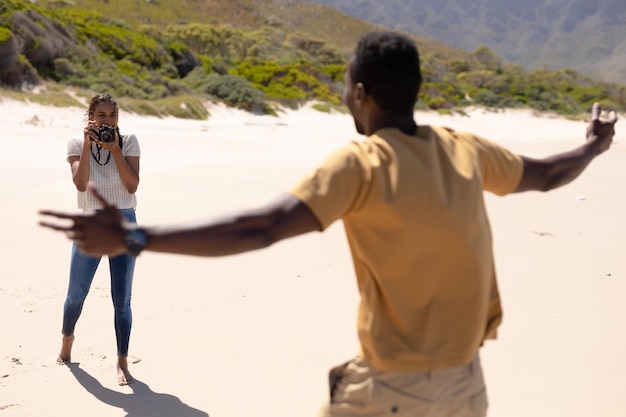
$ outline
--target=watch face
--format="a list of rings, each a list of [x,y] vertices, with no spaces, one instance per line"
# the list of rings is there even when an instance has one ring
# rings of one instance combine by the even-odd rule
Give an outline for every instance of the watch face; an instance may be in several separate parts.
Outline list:
[[[147,242],[147,237],[146,233],[143,229],[137,228],[127,232],[125,243],[128,251],[130,255],[137,256],[143,250]]]

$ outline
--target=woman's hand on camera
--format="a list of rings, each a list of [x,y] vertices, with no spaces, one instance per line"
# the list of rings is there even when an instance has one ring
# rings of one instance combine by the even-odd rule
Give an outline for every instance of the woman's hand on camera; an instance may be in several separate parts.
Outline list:
[[[115,136],[113,141],[102,141],[98,138],[99,139],[95,142],[99,145],[104,149],[111,151],[116,151],[114,150],[120,149],[119,144],[119,134],[115,131]]]
[[[100,147],[106,150],[113,151],[119,148],[119,134],[116,130],[114,140],[110,141],[104,141],[100,139],[100,130],[97,125],[93,121],[89,121],[89,123],[84,130],[84,136],[85,142],[94,142]]]
[[[99,142],[98,131],[98,129],[94,121],[89,121],[87,126],[84,129],[84,138],[85,142],[93,141],[94,142]]]

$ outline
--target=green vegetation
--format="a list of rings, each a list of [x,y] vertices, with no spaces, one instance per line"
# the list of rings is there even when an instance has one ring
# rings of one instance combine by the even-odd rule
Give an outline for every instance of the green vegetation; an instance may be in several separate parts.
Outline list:
[[[242,108],[249,111],[262,112],[265,108],[265,95],[244,78],[236,75],[228,75],[220,76],[216,74],[211,74],[200,87],[201,91],[226,103],[231,106]]]
[[[230,2],[217,2],[212,13],[201,12],[201,7],[208,7],[206,2],[165,0],[147,3],[134,0],[109,0],[105,3],[85,0],[39,1],[39,6],[28,1],[4,0],[0,4],[0,46],[14,35],[23,45],[16,58],[23,67],[31,70],[48,89],[58,84],[79,91],[112,92],[131,111],[158,116],[171,115],[177,117],[202,119],[209,116],[204,103],[210,100],[223,102],[253,112],[274,114],[276,105],[296,107],[313,100],[318,111],[329,111],[339,106],[345,64],[358,35],[373,28],[318,5],[293,3],[295,9],[307,7],[308,18],[285,14],[292,8],[270,7],[284,0],[238,1],[240,9],[235,10]],[[525,107],[567,115],[586,113],[593,101],[600,101],[605,107],[626,112],[626,86],[597,82],[572,70],[523,72],[518,66],[502,64],[502,60],[486,47],[480,47],[473,53],[466,53],[420,38],[415,38],[422,52],[424,83],[416,108],[458,113],[467,105],[479,105],[496,108]],[[258,7],[265,7],[277,14],[259,18]],[[57,96],[63,92],[56,92],[53,101],[64,102]],[[348,34],[341,32],[347,27],[355,29]],[[0,84],[5,81],[0,67]]]
[[[517,65],[502,65],[500,59],[485,47],[480,47],[473,55],[473,59],[454,59],[446,62],[430,58],[424,59],[424,82],[419,100],[431,109],[450,109],[470,105],[479,105],[492,108],[510,108],[523,107],[552,112],[563,115],[574,116],[588,112],[593,102],[598,101],[606,108],[623,112],[626,108],[626,86],[596,81],[572,70],[550,71],[543,68],[526,73]]]
[[[6,42],[12,38],[13,37],[13,33],[9,29],[2,27],[0,27],[0,44],[2,44]]]
[[[339,92],[331,90],[330,79],[322,71],[306,64],[280,65],[272,61],[258,62],[244,61],[231,70],[232,74],[238,75],[251,82],[253,86],[263,92],[266,96],[274,99],[301,102],[314,99],[319,99],[333,103],[339,103]]]

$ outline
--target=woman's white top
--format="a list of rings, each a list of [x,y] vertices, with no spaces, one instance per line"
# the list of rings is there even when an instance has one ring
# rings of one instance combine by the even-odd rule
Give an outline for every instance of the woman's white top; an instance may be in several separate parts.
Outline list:
[[[109,155],[109,151],[104,149],[100,149],[100,160],[101,166],[90,154],[90,172],[89,181],[94,183],[100,194],[108,201],[120,209],[135,208],[137,204],[135,193],[130,194],[123,185],[115,160],[112,156],[109,159],[108,163],[104,164]],[[138,141],[134,134],[128,134],[122,136],[122,150],[124,157],[131,156],[140,157],[140,149]],[[82,192],[78,191],[78,208],[90,210],[103,208],[100,204],[93,196],[90,192]],[[67,157],[82,155],[84,139],[74,137],[69,140],[67,150]],[[97,155],[98,149],[95,143],[91,142],[91,152]]]

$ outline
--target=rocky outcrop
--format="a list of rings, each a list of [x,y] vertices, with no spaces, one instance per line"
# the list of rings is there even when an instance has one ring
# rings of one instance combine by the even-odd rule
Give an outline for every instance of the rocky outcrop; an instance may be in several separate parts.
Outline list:
[[[11,27],[16,36],[20,50],[33,66],[46,72],[54,67],[54,60],[61,58],[80,58],[86,55],[84,48],[80,48],[80,42],[73,33],[69,31],[58,22],[52,20],[32,10],[13,13],[10,22]],[[55,73],[51,72],[43,75],[54,77]]]
[[[32,10],[17,11],[10,17],[9,24],[10,29],[2,28],[4,36],[0,35],[0,83],[6,86],[17,88],[27,85],[35,85],[41,83],[41,77],[59,80],[65,74],[73,70],[67,66],[71,60],[84,58],[89,55],[87,49],[80,46],[80,42],[73,34],[60,24]]]
[[[5,28],[0,28],[0,84],[13,88],[20,88],[26,85],[35,85],[40,83],[37,72],[24,57],[20,55],[20,51],[18,41],[13,32]]]

